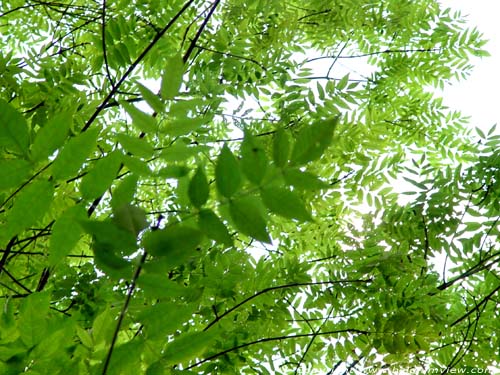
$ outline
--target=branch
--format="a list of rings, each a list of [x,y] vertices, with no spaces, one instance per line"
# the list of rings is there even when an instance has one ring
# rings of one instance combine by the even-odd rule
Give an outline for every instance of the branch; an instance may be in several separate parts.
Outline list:
[[[348,280],[327,281],[321,282],[297,283],[288,284],[265,288],[246,298],[226,311],[211,322],[204,328],[204,331],[208,330],[212,326],[226,316],[248,302],[261,295],[271,291],[290,288],[306,286],[324,285],[328,285],[348,283],[368,283],[372,281],[372,279]]]
[[[229,353],[243,348],[266,342],[279,341],[291,339],[296,339],[315,336],[322,335],[331,335],[343,333],[356,333],[360,335],[367,335],[371,333],[368,331],[356,329],[343,329],[341,330],[330,331],[315,333],[301,334],[293,335],[272,337],[264,338],[239,345],[233,347],[222,351],[210,356],[203,359],[185,368],[188,370],[201,365],[202,364]]]

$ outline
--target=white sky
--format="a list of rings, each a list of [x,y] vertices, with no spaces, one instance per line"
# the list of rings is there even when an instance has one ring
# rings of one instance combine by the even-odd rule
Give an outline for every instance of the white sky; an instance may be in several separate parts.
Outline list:
[[[500,22],[498,18],[500,11],[500,0],[440,0],[444,6],[459,10],[466,16],[470,26],[476,26],[490,42],[484,48],[490,52],[491,57],[476,59],[472,61],[476,67],[471,76],[465,81],[457,83],[446,89],[443,95],[445,104],[471,117],[471,125],[487,130],[494,124],[500,122]],[[495,133],[500,134],[498,128]]]

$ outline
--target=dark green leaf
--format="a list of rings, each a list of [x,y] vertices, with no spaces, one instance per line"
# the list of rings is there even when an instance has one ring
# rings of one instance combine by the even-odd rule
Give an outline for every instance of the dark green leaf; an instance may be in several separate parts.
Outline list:
[[[294,219],[301,221],[311,221],[312,217],[305,207],[304,204],[295,192],[289,190],[282,187],[271,186],[261,189],[261,196],[264,203],[269,209],[272,212],[287,218]]]
[[[254,197],[246,197],[233,201],[231,201],[229,207],[230,214],[236,228],[244,234],[266,243],[271,243],[271,240],[266,228],[266,224],[259,200]]]
[[[227,198],[229,198],[235,194],[240,186],[241,182],[241,174],[238,163],[228,146],[225,144],[222,149],[220,154],[217,160],[215,172],[217,188],[221,195]]]
[[[181,305],[169,302],[160,302],[146,309],[139,315],[139,319],[144,325],[148,338],[153,338],[164,337],[169,334],[175,333],[177,329],[181,328],[182,324],[187,322],[191,319],[192,315],[196,308],[196,305]],[[157,288],[162,288],[159,284]]]
[[[224,245],[231,246],[233,242],[227,228],[224,224],[219,218],[212,210],[204,209],[199,212],[198,221],[199,227],[207,237],[212,239]]]
[[[96,128],[93,128],[70,139],[59,153],[52,166],[53,177],[57,179],[66,179],[74,176],[82,166],[87,157],[94,148],[100,131]]]
[[[209,185],[207,179],[203,170],[201,167],[198,167],[195,173],[190,181],[188,189],[188,195],[191,202],[195,207],[199,208],[204,205],[207,201],[209,196]]]
[[[114,252],[115,250],[128,255],[134,252],[137,248],[137,244],[136,235],[133,233],[120,227],[110,220],[98,221],[100,220],[81,220],[79,223],[85,231],[93,237],[94,244],[100,249],[105,247],[106,251]]]

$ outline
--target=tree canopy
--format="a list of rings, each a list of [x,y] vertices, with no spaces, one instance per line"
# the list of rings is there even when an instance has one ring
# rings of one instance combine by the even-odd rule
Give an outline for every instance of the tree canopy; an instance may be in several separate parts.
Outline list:
[[[0,2],[0,357],[1,374],[288,374],[393,373],[396,369],[445,371],[458,368],[487,370],[498,365],[500,338],[499,294],[500,138],[493,128],[488,132],[474,129],[458,111],[444,107],[437,90],[469,74],[471,56],[487,56],[480,31],[466,27],[462,15],[431,0],[312,0],[138,1],[12,0]]]

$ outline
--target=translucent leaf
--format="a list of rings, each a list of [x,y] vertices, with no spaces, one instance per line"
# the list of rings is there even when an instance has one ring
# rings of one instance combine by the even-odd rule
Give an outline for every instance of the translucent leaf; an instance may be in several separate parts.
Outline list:
[[[136,235],[120,227],[110,220],[98,221],[100,220],[80,220],[79,223],[85,231],[93,237],[94,251],[96,248],[109,250],[113,252],[117,250],[125,254],[132,254],[137,248],[137,244]]]
[[[160,302],[147,308],[141,312],[138,318],[144,325],[148,339],[152,339],[160,337],[166,337],[166,335],[174,333],[177,329],[181,328],[182,324],[189,321],[192,317],[193,312],[196,310],[196,305],[181,305],[177,303],[169,302]],[[158,289],[165,286],[158,285]]]
[[[297,135],[295,145],[292,153],[291,162],[292,165],[301,165],[320,158],[332,141],[333,133],[338,123],[339,119],[340,118],[336,117],[335,118],[326,120],[319,121],[309,126],[304,126]]]
[[[138,82],[136,84],[143,98],[153,110],[157,113],[162,113],[164,109],[164,105],[162,101],[159,96],[154,93],[145,86]]]
[[[177,262],[182,263],[192,255],[202,239],[202,235],[200,231],[194,228],[177,224],[163,229],[150,232],[145,235],[143,241],[143,246],[151,255],[168,257]]]
[[[83,199],[94,199],[103,195],[108,188],[110,187],[117,175],[121,162],[121,154],[118,152],[113,152],[98,160],[90,171],[82,179],[80,186],[80,189]]]
[[[246,133],[245,135],[244,141],[242,142],[240,154],[241,154],[241,163],[242,169],[249,181],[257,185],[259,185],[264,177],[265,176],[268,163],[265,151],[255,138]]]
[[[315,190],[326,189],[331,188],[329,184],[321,180],[315,175],[311,173],[297,169],[283,169],[283,175],[287,184],[292,186],[298,189],[305,190]]]
[[[23,159],[9,159],[5,160],[0,160],[0,171],[1,175],[0,182],[0,190],[8,189],[17,186],[23,182],[27,179],[30,173],[31,169],[31,164]]]
[[[306,209],[303,203],[296,193],[281,187],[270,186],[261,190],[261,196],[264,203],[269,210],[274,213],[290,219],[296,219],[300,221],[312,221],[312,218],[310,214]]]
[[[26,156],[30,142],[28,125],[24,116],[8,103],[4,100],[0,98],[0,145],[20,154]]]
[[[92,128],[70,139],[59,153],[52,166],[53,177],[57,179],[64,179],[74,177],[85,161],[87,157],[95,146],[99,132],[98,128]]]
[[[121,133],[116,135],[116,139],[122,146],[125,150],[136,156],[144,158],[150,158],[154,152],[154,148],[143,138],[134,137]]]
[[[52,227],[50,242],[49,255],[48,259],[51,266],[55,265],[66,257],[77,244],[83,232],[81,227],[77,222],[86,218],[86,212],[83,206],[77,205],[68,209],[57,219]]]
[[[223,197],[230,198],[237,191],[241,183],[241,174],[238,163],[236,159],[227,145],[224,145],[217,160],[215,171],[216,181],[216,185],[218,190]]]
[[[111,206],[115,209],[123,205],[131,202],[135,194],[137,187],[138,177],[134,174],[129,174],[123,178],[123,179],[116,188],[112,192]]]
[[[128,231],[132,233],[136,236],[143,230],[149,226],[145,212],[142,208],[126,203],[114,209],[113,210],[113,220],[117,225],[119,227]]]
[[[230,215],[237,229],[244,234],[263,242],[271,243],[271,240],[266,228],[266,222],[262,212],[259,208],[261,205],[258,199],[251,197],[247,197],[230,202],[229,209]]]
[[[199,166],[189,183],[188,191],[188,195],[191,202],[195,207],[199,208],[204,205],[207,201],[209,196],[209,185],[203,169]]]
[[[40,342],[44,337],[47,331],[47,316],[49,311],[50,301],[50,294],[43,292],[36,292],[38,293],[33,293],[23,299],[23,301],[20,310],[18,326],[20,331],[20,338],[27,348],[31,348]]]
[[[275,134],[273,138],[273,159],[275,163],[278,167],[283,167],[287,163],[289,159],[290,149],[290,142],[289,135],[283,129],[279,129]]]
[[[10,236],[17,234],[26,229],[36,224],[42,219],[49,209],[53,201],[54,189],[53,185],[46,181],[35,181],[27,186],[25,189],[21,190],[11,209],[8,213],[7,219],[7,223],[2,230],[3,234]]]
[[[176,338],[166,346],[163,357],[165,362],[172,365],[186,362],[202,355],[212,342],[213,338],[213,333],[210,331],[203,331],[201,332],[186,333]]]
[[[155,133],[157,130],[157,123],[155,118],[151,115],[143,112],[135,107],[135,106],[124,101],[120,101],[120,105],[125,109],[132,119],[133,124],[140,130],[145,133]]]
[[[183,80],[184,68],[184,63],[180,54],[171,57],[167,60],[164,73],[163,72],[161,83],[161,96],[165,99],[174,99],[178,93]]]
[[[224,245],[231,246],[233,242],[227,228],[224,224],[215,213],[211,210],[206,209],[199,211],[198,222],[199,227],[207,237],[212,239]]]
[[[115,315],[109,307],[107,307],[101,312],[100,312],[94,320],[91,331],[94,344],[98,344],[102,342],[110,342],[112,337],[111,336],[115,327]]]
[[[56,115],[47,122],[36,134],[36,136],[30,151],[32,160],[37,161],[45,159],[54,153],[54,151],[63,145],[69,133],[72,123],[72,114],[68,112],[63,112]]]
[[[206,121],[203,117],[195,118],[191,118],[185,117],[180,119],[173,119],[167,122],[166,125],[161,128],[161,132],[173,136],[179,136],[186,135],[190,133],[199,129]]]

